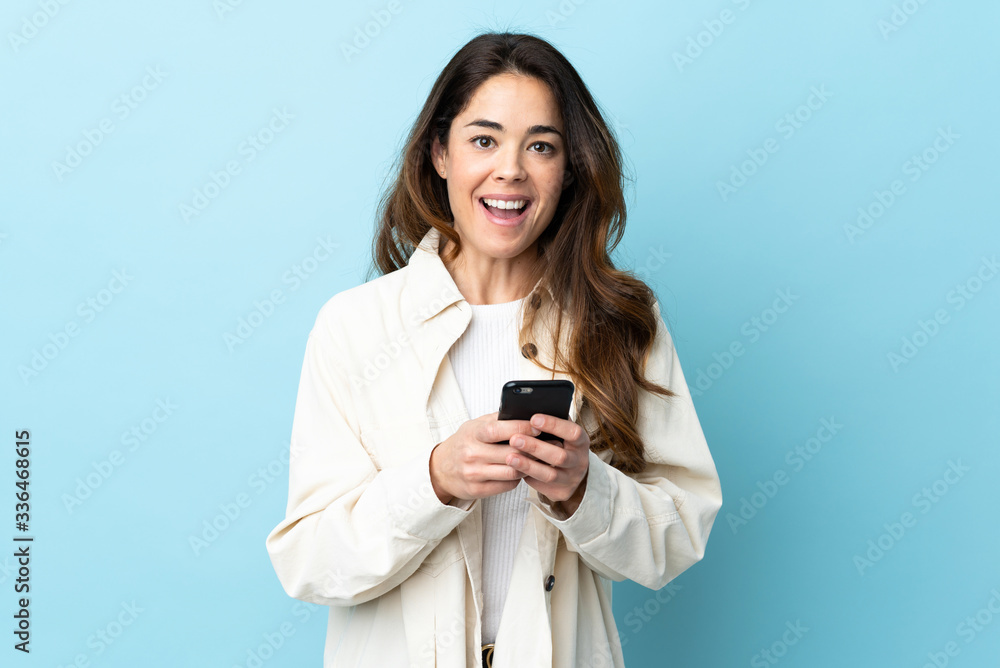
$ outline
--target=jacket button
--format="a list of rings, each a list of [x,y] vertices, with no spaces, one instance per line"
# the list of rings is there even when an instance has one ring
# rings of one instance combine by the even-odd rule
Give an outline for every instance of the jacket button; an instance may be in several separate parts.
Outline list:
[[[545,589],[548,593],[554,588],[555,580],[554,575],[549,575],[545,582]]]
[[[537,294],[533,294],[530,300],[530,305],[534,308],[539,308],[541,304],[541,297]]]
[[[526,343],[521,349],[522,356],[529,359],[533,357],[537,354],[537,347],[532,343]]]

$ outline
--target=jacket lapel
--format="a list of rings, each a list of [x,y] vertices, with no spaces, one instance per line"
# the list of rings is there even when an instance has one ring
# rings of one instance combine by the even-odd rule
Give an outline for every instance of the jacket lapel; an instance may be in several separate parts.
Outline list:
[[[412,348],[419,360],[421,397],[425,397],[427,421],[434,443],[438,443],[452,435],[470,417],[447,352],[471,322],[471,310],[437,252],[441,234],[432,227],[425,235],[408,262],[409,274],[402,293],[401,313],[411,329]],[[539,633],[538,624],[549,626],[551,613],[543,585],[545,577],[553,572],[559,530],[536,515],[536,511],[529,514],[515,561],[515,573],[521,589],[512,582],[508,597],[518,614],[502,617],[499,635],[517,632],[506,628],[529,623]],[[470,517],[457,526],[478,616],[482,615],[482,524],[481,503],[472,504]],[[553,313],[551,293],[536,284],[534,291],[541,299],[540,335],[535,342],[539,357],[546,365],[551,366],[553,357],[549,340],[549,328]],[[518,368],[518,380],[571,379],[567,374],[547,372],[522,355]],[[551,655],[551,647],[525,648],[528,663],[538,660],[541,654]],[[581,395],[575,391],[568,418],[575,422],[579,412]],[[564,320],[560,340],[563,347],[569,335],[568,320]],[[475,625],[475,644],[481,644],[481,626],[477,618]],[[538,492],[529,486],[529,497],[538,503]],[[547,630],[535,637],[550,637]]]

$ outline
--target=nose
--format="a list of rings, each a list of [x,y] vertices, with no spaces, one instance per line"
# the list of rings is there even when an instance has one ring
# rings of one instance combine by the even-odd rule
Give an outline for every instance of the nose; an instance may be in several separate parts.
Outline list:
[[[526,172],[523,165],[523,154],[520,148],[515,144],[509,143],[499,151],[498,150],[494,172],[494,178],[498,180],[511,181],[516,181],[526,179]]]

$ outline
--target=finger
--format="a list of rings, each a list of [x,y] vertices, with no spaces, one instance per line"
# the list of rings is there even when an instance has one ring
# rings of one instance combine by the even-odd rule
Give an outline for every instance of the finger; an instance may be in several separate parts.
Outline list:
[[[530,424],[543,432],[551,434],[556,437],[561,439],[566,444],[579,444],[582,440],[585,433],[580,425],[572,421],[540,413],[536,413],[530,419]]]
[[[480,481],[505,481],[518,480],[524,477],[524,473],[513,467],[508,465],[505,463],[487,465],[482,468],[477,476]]]
[[[488,443],[501,443],[508,440],[515,434],[526,434],[535,436],[541,433],[541,431],[533,427],[528,420],[494,420],[485,425],[478,437],[482,441]]]
[[[556,444],[523,435],[512,437],[510,447],[531,456],[535,459],[557,468],[571,467],[574,455],[560,444]]]
[[[523,473],[527,476],[550,485],[556,483],[560,478],[560,473],[557,469],[542,462],[536,461],[518,454],[508,456],[508,462],[511,467]]]
[[[516,450],[507,444],[491,443],[487,442],[477,446],[473,446],[472,452],[474,457],[470,462],[481,466],[502,465],[506,465],[506,459],[508,455]]]

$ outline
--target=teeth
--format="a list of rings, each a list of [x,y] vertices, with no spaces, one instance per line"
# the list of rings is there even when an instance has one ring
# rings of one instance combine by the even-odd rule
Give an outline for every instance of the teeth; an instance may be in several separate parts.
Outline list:
[[[524,206],[527,200],[506,201],[483,198],[482,201],[495,208],[508,209],[518,209]]]

